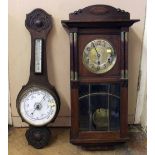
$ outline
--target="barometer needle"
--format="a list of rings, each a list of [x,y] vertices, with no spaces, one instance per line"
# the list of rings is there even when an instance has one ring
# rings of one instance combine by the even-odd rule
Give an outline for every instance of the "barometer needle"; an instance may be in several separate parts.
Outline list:
[[[39,109],[39,105],[37,105],[34,110],[31,114],[32,116],[34,114],[35,110]],[[46,95],[44,95],[42,99],[39,103],[41,104],[44,99]]]
[[[32,116],[37,108],[35,108],[33,112],[31,114]]]
[[[41,106],[37,105],[34,110],[31,114],[32,116],[34,114],[35,110],[37,110],[41,108],[39,107]]]
[[[45,94],[40,102],[40,105],[44,99],[46,95]]]

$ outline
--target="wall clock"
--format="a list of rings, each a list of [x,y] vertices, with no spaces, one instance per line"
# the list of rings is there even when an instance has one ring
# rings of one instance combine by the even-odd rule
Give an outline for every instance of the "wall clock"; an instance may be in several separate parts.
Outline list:
[[[69,20],[62,20],[62,25],[66,28],[69,33],[70,43],[70,72],[71,94],[71,130],[70,139],[71,143],[85,147],[88,149],[93,148],[95,149],[100,148],[104,145],[110,145],[128,140],[128,68],[128,32],[130,26],[140,20],[131,20],[129,13],[123,10],[114,8],[114,7],[106,5],[92,5],[69,14]]]
[[[55,88],[50,84],[48,80],[47,69],[46,50],[46,46],[47,36],[52,26],[52,20],[51,16],[41,9],[34,9],[31,13],[27,14],[25,22],[25,26],[29,31],[31,35],[31,58],[30,75],[28,83],[24,86],[23,86],[18,95],[16,100],[17,108],[18,112],[22,119],[22,121],[27,122],[30,126],[25,135],[29,144],[36,148],[41,148],[45,146],[49,143],[51,133],[49,129],[45,126],[54,121],[59,111],[60,107],[60,100],[57,92]]]

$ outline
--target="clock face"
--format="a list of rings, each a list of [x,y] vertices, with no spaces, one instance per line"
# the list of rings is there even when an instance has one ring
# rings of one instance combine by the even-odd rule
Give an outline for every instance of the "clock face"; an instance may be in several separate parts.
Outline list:
[[[116,54],[112,46],[108,41],[101,39],[97,39],[88,43],[85,47],[83,53],[83,63],[84,65],[90,72],[98,74],[106,73],[107,72],[113,68],[116,62]]]
[[[38,88],[36,87],[32,87],[24,92],[20,99],[19,110],[21,115],[25,121],[32,125],[36,126],[40,126],[44,125],[48,123],[53,119],[55,115],[57,110],[57,106],[56,101],[54,98],[47,90]]]

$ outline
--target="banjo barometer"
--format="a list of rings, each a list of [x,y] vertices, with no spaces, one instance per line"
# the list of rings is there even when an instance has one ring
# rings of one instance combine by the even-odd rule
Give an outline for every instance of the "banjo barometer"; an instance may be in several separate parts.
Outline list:
[[[70,74],[71,96],[71,121],[70,142],[77,145],[80,145],[87,148],[102,149],[104,145],[110,145],[122,142],[128,141],[128,32],[131,25],[140,20],[130,20],[130,14],[123,10],[106,5],[92,5],[69,14],[69,20],[63,20],[62,25],[68,30],[70,41]]]
[[[51,16],[41,9],[34,9],[31,13],[27,14],[25,22],[25,26],[29,31],[31,35],[31,58],[30,75],[28,83],[24,86],[22,88],[18,95],[16,102],[17,104],[17,109],[19,114],[24,122],[29,123],[30,127],[26,132],[26,137],[29,144],[36,148],[42,148],[48,144],[50,139],[51,132],[46,126],[50,123],[54,121],[59,111],[60,107],[60,100],[57,92],[55,88],[49,83],[48,78],[47,71],[46,48],[46,44],[47,36],[52,26],[52,20]]]

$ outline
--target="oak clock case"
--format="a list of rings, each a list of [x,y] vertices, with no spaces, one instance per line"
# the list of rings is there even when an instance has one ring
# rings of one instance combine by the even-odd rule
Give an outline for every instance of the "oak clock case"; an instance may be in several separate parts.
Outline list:
[[[49,123],[54,122],[58,114],[60,107],[60,101],[59,96],[55,88],[49,83],[48,78],[47,71],[46,48],[47,36],[52,27],[52,20],[51,15],[47,14],[48,13],[41,9],[36,9],[26,15],[25,25],[31,35],[31,59],[30,74],[28,83],[24,86],[22,88],[19,93],[17,97],[16,104],[18,112],[24,122],[29,123],[30,127],[26,132],[25,136],[29,144],[36,148],[41,148],[45,147],[49,143],[51,135],[51,131],[46,127]]]
[[[69,14],[69,20],[62,20],[62,24],[69,34],[70,42],[70,67],[71,99],[71,119],[70,142],[77,145],[80,145],[88,149],[102,149],[105,145],[107,146],[127,141],[128,139],[128,34],[130,26],[140,20],[131,20],[129,12],[106,5],[92,5]]]

